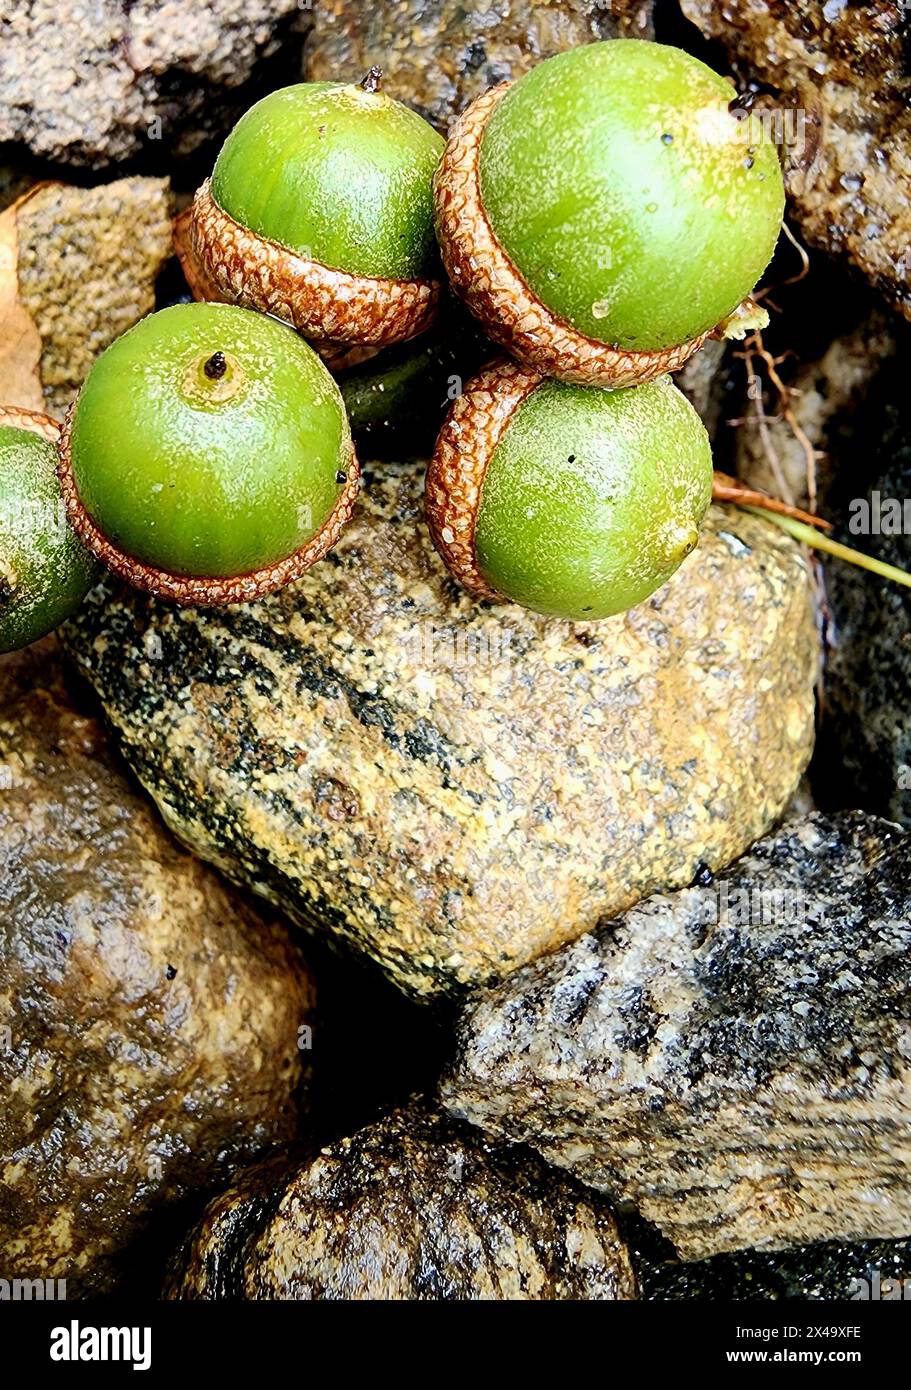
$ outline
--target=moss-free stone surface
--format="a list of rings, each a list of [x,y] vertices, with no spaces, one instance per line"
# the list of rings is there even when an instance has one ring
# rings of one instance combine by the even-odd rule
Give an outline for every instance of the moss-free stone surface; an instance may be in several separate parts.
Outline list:
[[[310,18],[295,0],[209,0],[191,5],[153,0],[71,0],[64,8],[52,0],[31,0],[5,15],[3,67],[0,73],[0,142],[21,142],[42,158],[98,168],[139,154],[161,165],[168,154],[183,154],[196,148],[207,136],[223,133],[243,96],[238,92],[259,60],[277,52],[293,23],[298,26]]]
[[[372,957],[403,989],[425,998],[491,980],[595,926],[657,887],[686,885],[702,860],[718,868],[746,849],[782,813],[812,747],[817,642],[806,569],[797,547],[766,522],[729,510],[711,510],[702,543],[669,583],[640,608],[602,623],[572,625],[474,601],[447,577],[422,520],[421,468],[408,466],[368,478],[365,495],[335,550],[296,585],[257,604],[221,611],[179,610],[109,586],[91,595],[68,633],[69,646],[101,697],[127,758],[176,832],[203,856],[281,905],[290,916]]]
[[[53,656],[35,648],[0,662],[0,1118],[0,1263],[8,1277],[63,1279],[71,1299],[107,1292],[130,1270],[135,1282],[146,1259],[136,1252],[173,1238],[174,1209],[226,1183],[237,1167],[294,1135],[311,1053],[298,1045],[311,1021],[315,995],[310,974],[283,926],[261,918],[213,873],[180,849],[122,771],[96,721],[73,708]]]

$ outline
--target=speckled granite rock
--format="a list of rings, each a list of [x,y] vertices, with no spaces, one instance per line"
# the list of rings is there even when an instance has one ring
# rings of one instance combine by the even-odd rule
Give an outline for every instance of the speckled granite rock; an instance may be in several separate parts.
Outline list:
[[[374,0],[370,5],[354,7],[345,0],[320,0],[317,20],[305,51],[305,75],[311,80],[353,79],[375,64],[383,69],[388,90],[413,106],[444,133],[456,115],[487,87],[520,75],[550,55],[603,37],[652,37],[652,0]]]
[[[805,158],[793,158],[788,177],[789,207],[810,243],[850,259],[884,295],[911,319],[911,109],[907,101],[907,9],[897,0],[876,0],[876,4],[821,3],[810,0],[681,0],[683,12],[710,37],[720,40],[744,80],[751,78],[772,89],[780,106],[804,113],[803,133],[795,122],[793,128]]]
[[[911,688],[911,592],[853,567],[833,564],[826,568],[836,631],[836,645],[828,664],[825,711],[825,758],[819,777],[830,799],[840,805],[846,798],[911,826],[911,718],[908,711]],[[888,507],[911,518],[911,413],[903,402],[907,391],[907,353],[911,348],[907,342],[892,374],[856,421],[853,448],[842,450],[840,489],[832,514],[841,520],[839,539],[906,569],[911,565],[910,521],[901,521],[903,534],[881,534],[893,524]],[[868,503],[867,517],[872,525],[878,514],[880,534],[854,534],[850,523],[864,520],[859,501]]]
[[[228,891],[217,876],[181,851],[120,771],[97,724],[71,708],[49,645],[0,663],[0,1122],[0,1267],[5,1277],[65,1278],[70,1298],[100,1293],[115,1285],[137,1242],[152,1243],[168,1229],[169,1211],[190,1196],[224,1184],[238,1166],[294,1134],[307,1051],[298,1049],[298,1029],[311,1017],[312,980],[283,928],[263,920]]]
[[[287,29],[287,20],[302,13],[296,0],[207,0],[189,5],[170,0],[69,0],[64,7],[49,0],[20,0],[3,18],[3,43],[0,52],[0,142],[22,141],[35,153],[52,160],[99,167],[147,151],[159,158],[162,148],[175,155],[194,149],[202,138],[231,124],[232,91],[249,78],[256,61],[276,51]]]
[[[780,1247],[817,1240],[880,1238],[911,1235],[911,838],[885,821],[852,813],[789,823],[708,886],[652,897],[605,928],[523,971],[467,1009],[459,1030],[458,1056],[441,1092],[449,1109],[499,1136],[530,1143],[551,1161],[642,1211],[688,1260],[749,1246]]]
[[[172,251],[168,180],[134,177],[87,189],[60,184],[41,184],[0,216],[0,401],[50,413],[61,419],[97,355],[111,342],[154,308],[155,279]]]
[[[795,545],[769,524],[733,511],[713,511],[703,543],[666,588],[631,613],[599,624],[561,624],[510,606],[494,609],[474,601],[445,574],[422,519],[422,470],[411,466],[375,476],[337,548],[294,587],[253,606],[206,612],[158,606],[137,594],[103,590],[84,606],[67,640],[100,694],[128,759],[174,829],[203,856],[281,904],[293,918],[357,946],[409,992],[425,996],[487,981],[583,932],[660,885],[687,883],[700,860],[717,867],[735,857],[781,813],[810,754],[817,647],[804,564]]]
[[[636,1287],[628,1257],[607,1202],[550,1169],[527,1151],[495,1147],[469,1128],[455,1125],[421,1102],[415,1102],[301,1163],[274,1163],[241,1177],[230,1191],[213,1202],[180,1251],[165,1292],[172,1298],[451,1300],[607,1300],[636,1298]]]

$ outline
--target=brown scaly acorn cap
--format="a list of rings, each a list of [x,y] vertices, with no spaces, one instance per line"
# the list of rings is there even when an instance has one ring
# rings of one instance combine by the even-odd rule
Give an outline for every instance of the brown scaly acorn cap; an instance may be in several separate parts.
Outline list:
[[[442,293],[441,282],[428,279],[405,281],[357,275],[327,267],[258,235],[234,220],[214,201],[208,178],[196,193],[191,212],[191,246],[201,273],[228,301],[284,319],[307,338],[382,346],[407,340],[426,330],[435,318]]]
[[[206,273],[198,260],[192,244],[192,207],[188,207],[172,221],[172,232],[175,251],[188,287],[194,299],[201,302],[233,302],[214,282]],[[326,364],[330,371],[337,373],[371,359],[382,350],[382,345],[375,345],[331,342],[327,340],[315,339],[310,344]]]
[[[656,351],[626,351],[585,336],[552,313],[533,294],[496,239],[482,204],[478,173],[481,142],[488,118],[512,83],[504,83],[487,91],[466,109],[454,127],[434,177],[435,219],[444,265],[453,286],[490,335],[519,360],[565,382],[619,388],[643,384],[667,372],[678,370],[703,344],[709,332],[682,344]]]
[[[70,526],[86,548],[114,574],[134,587],[184,606],[217,607],[254,601],[280,589],[299,578],[334,546],[351,515],[359,491],[360,471],[353,445],[348,438],[349,461],[346,469],[347,481],[333,510],[319,531],[300,549],[276,564],[240,576],[210,578],[178,575],[147,565],[119,550],[104,534],[89,515],[78,494],[71,459],[71,436],[78,396],[67,413],[61,434],[59,448],[58,476]]]
[[[490,587],[478,568],[474,540],[481,493],[490,458],[519,406],[545,380],[544,374],[509,361],[496,361],[473,378],[451,406],[436,444],[425,480],[425,512],[432,540],[453,576],[473,595],[495,602],[509,601]]]
[[[61,428],[58,422],[46,414],[15,406],[0,406],[0,426],[8,426],[28,430],[39,435],[50,442],[56,445],[60,439]]]

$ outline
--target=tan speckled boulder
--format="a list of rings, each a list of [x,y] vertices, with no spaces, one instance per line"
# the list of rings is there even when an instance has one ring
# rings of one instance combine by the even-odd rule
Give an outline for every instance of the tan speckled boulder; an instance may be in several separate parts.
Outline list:
[[[68,633],[71,649],[102,698],[128,759],[174,829],[203,856],[283,906],[294,919],[351,944],[372,958],[404,989],[425,997],[494,979],[567,941],[657,888],[688,884],[701,860],[717,868],[734,858],[782,814],[812,747],[817,643],[806,568],[796,545],[764,521],[732,510],[713,510],[702,544],[669,584],[631,613],[596,624],[564,624],[509,606],[494,608],[474,601],[445,574],[422,520],[421,471],[411,467],[374,477],[338,547],[295,586],[254,605],[219,611],[181,610],[112,587],[96,592]]]
[[[495,1145],[468,1127],[457,1125],[423,1102],[414,1102],[302,1162],[274,1162],[242,1176],[231,1189],[212,1203],[179,1252],[165,1292],[172,1298],[323,1300],[611,1300],[636,1298],[636,1286],[629,1256],[606,1200],[552,1170],[526,1149]]]
[[[133,177],[88,189],[55,183],[39,185],[0,215],[0,402],[49,413],[61,420],[98,353],[155,307],[155,279],[172,250],[168,180]]]
[[[181,850],[119,769],[96,722],[73,709],[55,667],[38,650],[0,662],[0,1269],[5,1278],[64,1279],[69,1297],[85,1297],[115,1286],[128,1255],[136,1278],[135,1242],[147,1249],[167,1236],[170,1209],[227,1181],[236,1167],[294,1135],[309,1052],[298,1045],[313,1008],[312,979],[283,927],[262,918],[232,894],[218,877]]]

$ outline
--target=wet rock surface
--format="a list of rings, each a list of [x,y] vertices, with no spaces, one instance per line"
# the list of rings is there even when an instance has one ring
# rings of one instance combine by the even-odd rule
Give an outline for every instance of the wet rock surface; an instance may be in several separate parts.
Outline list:
[[[906,1282],[911,1279],[911,1241],[900,1240],[853,1243],[823,1242],[794,1249],[773,1252],[745,1251],[689,1263],[644,1259],[636,1261],[642,1299],[654,1301],[690,1301],[821,1300],[901,1300]]]
[[[559,624],[514,607],[489,608],[472,600],[446,575],[423,524],[419,466],[374,475],[337,548],[296,585],[258,604],[221,611],[179,610],[118,589],[101,588],[84,607],[67,635],[71,650],[100,695],[127,758],[176,832],[201,855],[279,904],[296,920],[362,950],[405,990],[425,998],[496,978],[604,920],[658,886],[683,886],[702,860],[717,868],[735,857],[781,814],[811,753],[817,643],[804,564],[795,545],[765,522],[728,510],[713,511],[702,544],[671,582],[645,605],[603,624]]]
[[[764,840],[710,885],[654,896],[592,935],[521,971],[467,1009],[459,1028],[458,1056],[441,1089],[447,1108],[497,1136],[530,1143],[548,1160],[640,1210],[688,1260],[746,1247],[783,1247],[819,1240],[885,1238],[911,1234],[909,1043],[911,916],[911,838],[889,823],[855,812],[794,822]]]
[[[415,1102],[302,1162],[275,1162],[242,1176],[233,1188],[213,1202],[180,1251],[165,1292],[171,1298],[464,1300],[487,1299],[631,1299],[637,1295],[628,1255],[607,1202],[520,1150],[496,1147],[473,1130],[450,1122],[423,1102]]]
[[[911,683],[911,591],[858,568],[834,563],[827,566],[827,580],[834,625],[834,648],[828,660],[820,758],[815,780],[825,805],[859,804],[911,827],[911,719],[907,708]],[[848,434],[838,440],[838,480],[830,500],[829,514],[838,521],[837,539],[907,570],[911,553],[911,415],[903,401],[909,340],[904,334],[894,366],[877,380]]]
[[[382,68],[389,92],[416,108],[444,133],[457,115],[489,86],[519,77],[538,62],[558,52],[606,37],[653,37],[651,0],[519,0],[409,0],[384,0],[356,9],[344,0],[321,0],[318,17],[305,51],[305,75],[308,80],[353,80],[375,64]]]
[[[788,181],[789,208],[809,242],[848,259],[907,317],[911,317],[911,114],[908,104],[907,10],[896,0],[879,0],[874,5],[819,4],[812,0],[725,0],[681,0],[683,12],[709,37],[720,41],[742,81],[756,80],[792,119]]]
[[[0,73],[0,142],[21,142],[37,155],[55,161],[97,167],[145,153],[155,159],[163,147],[176,156],[188,153],[207,137],[230,126],[239,88],[259,60],[277,52],[292,19],[301,17],[296,0],[211,0],[191,5],[159,0],[71,0],[65,7],[48,0],[24,0],[5,18]]]
[[[87,189],[57,183],[40,185],[0,215],[0,319],[0,401],[42,411],[61,419],[98,354],[155,306],[155,280],[171,252],[170,197],[167,179],[132,177]]]
[[[179,849],[115,762],[97,722],[73,708],[51,642],[0,664],[0,1107],[0,1263],[7,1276],[65,1279],[69,1298],[109,1291],[137,1261],[136,1249],[174,1240],[177,1208],[225,1183],[237,1167],[295,1134],[310,1053],[299,1048],[299,1028],[311,1019],[314,997],[310,975],[283,927],[263,919],[230,892],[217,876]]]

